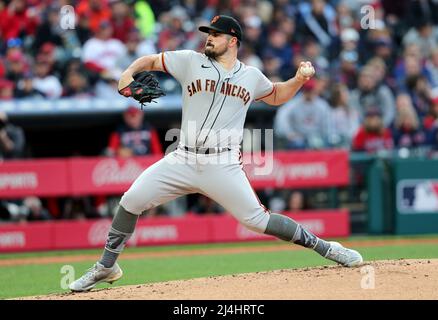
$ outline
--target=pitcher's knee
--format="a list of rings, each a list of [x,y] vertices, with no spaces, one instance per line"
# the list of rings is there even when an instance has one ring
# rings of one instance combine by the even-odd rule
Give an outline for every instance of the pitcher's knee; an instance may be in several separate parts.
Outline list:
[[[261,209],[254,214],[241,220],[242,224],[247,228],[258,233],[264,233],[268,224],[269,218],[269,213]]]
[[[144,202],[144,198],[140,197],[139,197],[133,192],[129,190],[125,192],[121,199],[119,203],[125,210],[131,213],[136,215],[140,215],[147,209],[145,204]]]

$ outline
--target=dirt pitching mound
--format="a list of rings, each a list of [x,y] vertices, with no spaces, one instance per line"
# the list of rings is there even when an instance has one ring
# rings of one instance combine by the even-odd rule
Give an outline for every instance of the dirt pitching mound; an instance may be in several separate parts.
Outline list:
[[[338,266],[327,266],[312,268],[279,270],[273,271],[221,276],[120,287],[104,289],[83,293],[69,293],[30,297],[21,299],[75,299],[84,300],[117,299],[167,300],[182,299],[186,300],[195,299],[205,300],[214,299],[221,300],[225,299],[272,300],[319,299],[438,299],[438,259],[428,259],[424,260],[396,260],[374,261],[355,268],[346,268]]]

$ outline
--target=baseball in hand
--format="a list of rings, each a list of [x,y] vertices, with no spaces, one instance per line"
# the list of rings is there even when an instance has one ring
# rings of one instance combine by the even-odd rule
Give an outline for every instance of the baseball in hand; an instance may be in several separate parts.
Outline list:
[[[304,62],[300,67],[300,72],[303,76],[308,77],[312,77],[315,72],[314,68],[311,64],[310,62]]]

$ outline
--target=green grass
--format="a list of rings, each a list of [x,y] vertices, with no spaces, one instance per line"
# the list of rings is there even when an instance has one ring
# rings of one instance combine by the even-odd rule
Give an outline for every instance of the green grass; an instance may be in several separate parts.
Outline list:
[[[151,257],[135,260],[123,260],[123,254],[119,262],[125,273],[124,277],[117,282],[117,286],[200,277],[292,268],[308,267],[321,265],[334,264],[309,250],[294,251],[265,252],[253,252],[232,254],[203,255],[175,257]],[[65,292],[61,287],[60,283],[63,276],[61,269],[63,264],[56,264],[10,266],[0,267],[0,298],[4,298]],[[375,247],[363,247],[359,249],[365,260],[396,259],[403,258],[438,258],[438,246],[434,244],[414,244],[410,245]],[[278,242],[253,242],[249,243],[238,243],[180,246],[169,246],[138,248],[129,248],[125,252],[148,252],[169,251],[179,249],[187,250],[200,248],[251,247],[266,245],[278,245]],[[11,258],[90,254],[100,255],[101,250],[81,250],[43,253],[13,254],[2,255],[2,259]],[[87,262],[71,263],[76,272],[76,277],[81,275],[93,263]],[[369,236],[360,240],[370,240]],[[100,285],[100,289],[108,286]],[[350,240],[359,240],[358,237]]]
[[[127,252],[162,252],[178,250],[203,249],[210,248],[216,248],[245,247],[251,247],[273,245],[278,245],[279,241],[258,241],[254,242],[228,243],[193,244],[191,245],[171,245],[163,246],[141,247],[131,247],[124,250]],[[62,256],[79,255],[97,255],[102,253],[102,248],[97,249],[91,249],[60,251],[37,252],[17,253],[6,253],[0,255],[0,260],[5,259],[40,257]]]

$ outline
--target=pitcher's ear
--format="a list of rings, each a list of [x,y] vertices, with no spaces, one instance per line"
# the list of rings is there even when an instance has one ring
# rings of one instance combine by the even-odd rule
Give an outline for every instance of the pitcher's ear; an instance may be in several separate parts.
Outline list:
[[[233,37],[230,39],[230,43],[236,44],[236,46],[238,41],[237,37]]]

